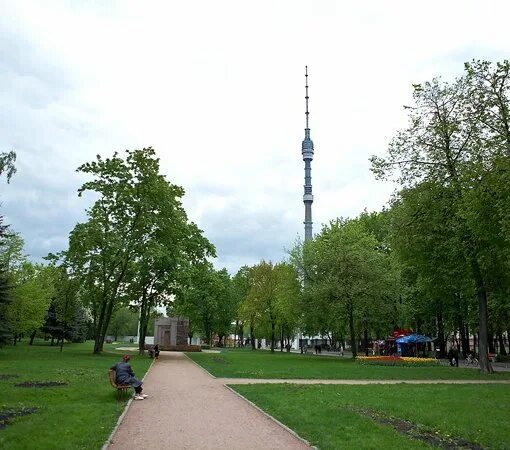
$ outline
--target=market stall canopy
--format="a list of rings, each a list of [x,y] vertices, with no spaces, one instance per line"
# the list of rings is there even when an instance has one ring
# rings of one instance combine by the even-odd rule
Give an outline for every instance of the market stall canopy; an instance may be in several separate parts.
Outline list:
[[[395,329],[390,335],[390,337],[395,339],[398,338],[412,334],[413,334],[413,331],[410,329]]]
[[[432,342],[435,340],[431,338],[423,335],[415,334],[411,334],[411,335],[400,337],[402,338],[396,339],[396,343],[403,344],[408,344],[421,343]]]

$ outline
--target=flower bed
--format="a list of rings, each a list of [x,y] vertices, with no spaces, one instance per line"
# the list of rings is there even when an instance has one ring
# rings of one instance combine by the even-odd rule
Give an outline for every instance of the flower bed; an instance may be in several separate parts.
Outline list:
[[[398,366],[407,366],[411,367],[416,366],[434,366],[438,364],[438,360],[434,358],[406,357],[392,356],[356,356],[356,362],[367,365],[375,365]]]

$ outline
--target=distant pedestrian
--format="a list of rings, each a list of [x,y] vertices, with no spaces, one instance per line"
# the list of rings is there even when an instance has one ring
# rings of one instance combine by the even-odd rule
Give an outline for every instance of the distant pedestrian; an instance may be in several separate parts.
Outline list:
[[[453,366],[458,367],[458,352],[455,348],[451,347],[448,352],[447,356],[450,364],[450,366],[455,367]]]

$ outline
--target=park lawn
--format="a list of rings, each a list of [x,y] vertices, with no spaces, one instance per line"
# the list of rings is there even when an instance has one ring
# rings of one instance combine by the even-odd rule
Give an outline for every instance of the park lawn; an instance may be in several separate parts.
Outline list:
[[[108,381],[108,368],[120,360],[120,355],[124,353],[115,351],[114,346],[105,344],[105,351],[100,355],[92,355],[93,344],[89,342],[82,344],[65,344],[62,354],[57,347],[52,347],[46,342],[40,341],[31,346],[24,342],[19,343],[15,346],[6,346],[0,349],[0,375],[19,375],[15,378],[9,379],[0,376],[0,411],[12,408],[38,408],[33,414],[15,418],[4,429],[0,429],[0,449],[24,449],[33,448],[56,449],[99,449],[107,439],[124,408],[129,397],[126,395],[121,401],[117,401],[117,394]],[[137,377],[142,378],[147,370],[152,360],[146,357],[132,356],[131,365]],[[28,387],[15,387],[14,383],[21,383],[27,381],[61,381],[69,384],[62,386],[42,388]],[[128,351],[133,356],[137,353]]]
[[[344,358],[337,356],[320,356],[281,352],[273,353],[261,350],[253,351],[230,349],[224,349],[219,353],[186,353],[190,358],[216,377],[237,378],[302,379],[390,379],[415,380],[436,379],[440,380],[451,379],[494,380],[510,379],[510,372],[501,372],[490,375],[480,373],[477,369],[446,367],[442,366],[412,367],[407,367],[364,365],[355,362],[350,358]]]
[[[334,449],[412,449],[431,448],[427,444],[396,431],[392,425],[377,423],[366,415],[366,411],[377,412],[381,417],[407,420],[416,425],[419,431],[444,439],[465,439],[486,448],[510,448],[510,423],[509,419],[510,387],[505,385],[366,385],[360,386],[334,385],[253,384],[249,385],[231,385],[232,388],[321,450]]]

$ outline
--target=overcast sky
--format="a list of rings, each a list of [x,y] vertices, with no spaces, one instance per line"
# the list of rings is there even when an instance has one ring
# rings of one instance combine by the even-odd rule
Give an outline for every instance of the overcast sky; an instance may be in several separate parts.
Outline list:
[[[369,169],[369,155],[384,153],[393,134],[405,124],[404,104],[409,104],[413,84],[440,75],[449,80],[462,72],[464,61],[481,58],[495,61],[510,57],[509,2],[455,1],[306,1],[294,0],[220,1],[42,1],[0,0],[0,151],[16,150],[18,172],[9,185],[0,181],[0,212],[26,242],[26,251],[35,259],[67,247],[69,230],[85,218],[86,199],[77,197],[76,190],[85,179],[74,170],[97,155],[109,156],[115,151],[154,146],[168,180],[185,188],[184,205],[191,220],[195,221],[217,248],[216,267],[227,267],[233,274],[242,264],[254,264],[262,259],[280,261],[304,229],[302,140],[304,135],[304,66],[309,65],[310,125],[316,153],[312,166],[314,232],[334,217],[354,217],[364,209],[378,210],[387,202],[394,187],[375,180]]]

